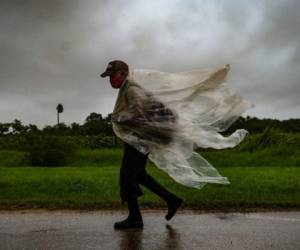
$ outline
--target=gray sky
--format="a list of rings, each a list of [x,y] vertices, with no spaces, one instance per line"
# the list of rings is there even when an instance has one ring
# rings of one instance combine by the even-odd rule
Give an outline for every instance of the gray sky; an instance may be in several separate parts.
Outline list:
[[[131,68],[146,68],[172,72],[201,68],[220,67],[227,63],[231,65],[229,76],[230,84],[237,92],[256,104],[255,108],[248,111],[243,115],[283,119],[300,118],[300,1],[279,0],[223,1],[167,1],[143,0],[139,1],[39,0],[0,0],[0,122],[9,122],[16,118],[26,124],[33,123],[42,126],[47,124],[52,125],[56,123],[56,104],[63,103],[65,110],[60,119],[68,124],[74,122],[83,123],[88,113],[95,112],[105,115],[112,111],[117,94],[117,90],[111,88],[108,80],[98,77],[110,60],[119,59],[127,61]]]

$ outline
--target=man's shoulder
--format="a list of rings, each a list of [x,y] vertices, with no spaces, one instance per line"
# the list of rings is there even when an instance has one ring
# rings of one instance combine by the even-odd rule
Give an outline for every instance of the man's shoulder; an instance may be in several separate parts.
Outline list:
[[[127,80],[127,86],[130,87],[136,87],[141,88],[141,86],[135,81],[131,79],[127,79],[126,82]]]
[[[144,95],[142,96],[147,95],[149,95],[146,93],[148,93],[145,89],[136,82],[131,80],[128,80],[126,88],[126,94],[133,95],[131,96],[139,95],[137,96]]]

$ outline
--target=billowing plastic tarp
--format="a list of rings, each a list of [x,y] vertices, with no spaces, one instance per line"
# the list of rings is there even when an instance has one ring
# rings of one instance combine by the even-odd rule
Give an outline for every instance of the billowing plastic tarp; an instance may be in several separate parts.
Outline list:
[[[197,148],[213,148],[217,149],[232,148],[241,142],[249,131],[240,128],[230,135],[225,137],[219,133],[224,131],[246,110],[254,106],[254,104],[246,100],[230,88],[225,81],[230,67],[226,65],[218,69],[195,70],[176,73],[169,73],[157,71],[140,69],[131,70],[126,82],[120,88],[112,116],[112,123],[115,134],[144,154],[149,153],[149,158],[156,166],[164,171],[176,181],[183,185],[200,189],[207,183],[230,184],[228,179],[220,175],[216,169],[198,153],[193,150]]]

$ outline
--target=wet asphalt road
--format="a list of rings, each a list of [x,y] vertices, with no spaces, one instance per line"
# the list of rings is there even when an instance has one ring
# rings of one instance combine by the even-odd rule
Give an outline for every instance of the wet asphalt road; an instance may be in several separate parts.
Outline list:
[[[175,217],[169,222],[164,219],[165,211],[142,211],[144,220],[144,230],[138,230],[133,229],[122,231],[114,231],[113,222],[126,218],[126,211],[95,211],[89,212],[29,210],[27,211],[0,211],[0,249],[76,249],[145,249],[149,250],[170,249],[240,249],[300,249],[300,212],[272,212],[250,213],[198,213],[190,211],[179,211]]]

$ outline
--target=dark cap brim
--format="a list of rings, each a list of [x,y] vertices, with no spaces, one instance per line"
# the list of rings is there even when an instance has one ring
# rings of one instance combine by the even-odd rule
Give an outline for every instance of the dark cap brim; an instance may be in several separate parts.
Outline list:
[[[110,71],[106,71],[104,72],[99,76],[103,77],[103,78],[108,76],[112,74],[113,72]]]

